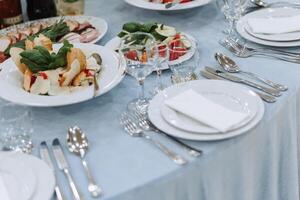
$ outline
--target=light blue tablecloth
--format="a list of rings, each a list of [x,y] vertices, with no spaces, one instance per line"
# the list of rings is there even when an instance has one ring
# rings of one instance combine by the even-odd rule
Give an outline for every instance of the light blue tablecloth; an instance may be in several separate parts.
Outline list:
[[[132,138],[126,135],[119,123],[118,118],[125,109],[127,104],[138,92],[137,82],[131,77],[126,77],[123,82],[110,92],[96,99],[83,103],[57,108],[31,108],[34,114],[34,123],[35,133],[33,137],[35,144],[47,139],[49,145],[56,136],[65,142],[67,127],[78,124],[87,134],[91,142],[91,147],[87,156],[97,181],[103,188],[104,194],[102,199],[109,200],[243,200],[299,200],[299,156],[300,104],[300,65],[262,58],[253,58],[241,59],[235,58],[237,62],[242,68],[265,76],[275,81],[288,85],[290,89],[274,104],[265,104],[266,110],[264,117],[260,124],[250,131],[242,136],[223,141],[213,142],[200,142],[184,141],[204,151],[204,155],[197,159],[189,157],[185,152],[162,137],[156,136],[160,140],[190,160],[189,164],[183,167],[177,166],[158,150],[144,140]],[[223,17],[216,8],[214,4],[172,15],[144,10],[129,6],[121,0],[86,0],[86,14],[102,17],[108,21],[109,27],[108,33],[99,44],[104,44],[119,32],[123,23],[129,21],[155,21],[176,26],[178,30],[192,34],[199,41],[201,57],[201,68],[207,65],[216,66],[213,56],[216,51],[230,54],[217,43],[222,36],[221,31],[224,27]],[[68,158],[71,164],[75,179],[86,199],[92,199],[87,192],[87,182],[78,158],[68,153]],[[59,171],[59,184],[70,194],[66,180]],[[155,75],[146,80],[146,86],[148,90],[152,89],[155,83]],[[164,75],[169,83],[169,72]]]

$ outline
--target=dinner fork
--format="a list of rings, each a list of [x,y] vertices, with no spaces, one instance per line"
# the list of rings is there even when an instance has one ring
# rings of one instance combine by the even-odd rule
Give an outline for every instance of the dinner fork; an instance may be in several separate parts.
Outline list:
[[[130,136],[135,137],[140,137],[145,139],[149,141],[157,147],[166,155],[177,164],[179,165],[183,165],[187,163],[187,161],[179,155],[175,153],[169,149],[160,142],[154,139],[148,135],[144,133],[144,131],[136,125],[136,124],[130,117],[127,113],[123,113],[125,114],[122,114],[120,121],[123,126],[125,130]]]
[[[258,48],[256,49],[244,46],[239,43],[235,41],[226,39],[227,40],[219,41],[221,45],[230,51],[234,54],[239,57],[245,58],[253,56],[258,55],[275,58],[278,59],[290,62],[299,63],[300,63],[300,54],[289,52],[278,50],[263,48]]]

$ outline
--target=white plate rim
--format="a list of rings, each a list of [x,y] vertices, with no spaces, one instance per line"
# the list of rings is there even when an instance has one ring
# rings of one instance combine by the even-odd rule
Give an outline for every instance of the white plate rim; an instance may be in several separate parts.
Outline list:
[[[239,34],[244,38],[250,41],[255,43],[264,45],[268,46],[281,47],[295,47],[300,46],[300,40],[292,41],[277,41],[279,42],[274,41],[264,40],[251,35],[251,33],[250,35],[246,29],[246,26],[248,26],[247,22],[247,18],[257,12],[265,12],[271,9],[272,10],[274,10],[274,8],[267,8],[265,9],[264,9],[252,12],[244,16],[240,19],[238,21],[236,25],[236,29]],[[296,9],[294,8],[285,7],[281,9]]]
[[[265,108],[264,104],[258,95],[254,92],[248,88],[235,83],[230,82],[221,80],[197,80],[189,82],[189,84],[197,84],[203,81],[211,81],[208,83],[219,82],[222,84],[228,84],[234,87],[239,87],[239,88],[249,92],[251,95],[256,97],[259,104],[259,108],[257,113],[255,117],[245,126],[240,129],[225,133],[221,134],[197,134],[190,132],[180,130],[170,125],[164,120],[160,114],[159,105],[155,105],[155,96],[150,103],[148,113],[149,118],[152,123],[159,129],[167,134],[183,139],[199,141],[213,141],[222,140],[238,136],[243,134],[255,127],[261,120],[264,115]]]
[[[97,38],[92,41],[91,41],[87,43],[92,44],[96,43],[102,39],[106,34],[108,30],[108,23],[103,18],[91,16],[81,15],[77,15],[79,16],[64,16],[63,18],[65,19],[72,19],[80,21],[87,21],[100,32],[100,34]],[[62,19],[62,18],[63,17],[50,17],[52,18],[47,18],[30,21],[10,27],[0,30],[0,34],[5,34],[14,30],[21,28],[26,27],[31,24],[39,22],[52,21],[56,21]]]
[[[166,12],[183,10],[190,9],[202,6],[207,4],[211,2],[213,0],[196,0],[192,2],[180,4],[168,9],[165,8],[165,5],[161,4],[148,2],[144,0],[125,0],[125,2],[133,6],[140,8],[149,10],[162,11]]]
[[[43,102],[40,98],[39,100],[35,99],[35,95],[27,93],[19,94],[19,97],[26,95],[32,95],[34,101],[30,102],[26,102],[22,101],[22,98],[14,98],[12,94],[6,92],[5,83],[0,85],[0,97],[8,101],[21,105],[36,107],[55,107],[75,104],[87,101],[94,98],[93,93],[93,86],[88,86],[90,87],[85,88],[80,91],[85,97],[79,100],[74,98],[68,101],[66,101],[64,97],[62,101],[56,99],[64,96],[63,95],[59,96],[42,96],[38,96],[45,99],[46,97],[49,99],[47,103]],[[100,88],[100,92],[95,96],[98,97],[103,95],[111,90],[121,82],[125,76],[125,66],[121,64],[118,55],[114,52],[107,48],[99,45],[84,43],[75,43],[74,46],[76,47],[89,49],[90,48],[101,49],[110,53],[114,58],[118,64],[118,66],[115,66],[118,74],[115,74],[110,83],[104,86],[106,88],[101,90],[101,85]],[[1,76],[6,76],[12,70],[17,70],[15,65],[15,69],[6,69],[10,67],[5,67],[6,63],[12,62],[11,58],[3,62],[2,66],[4,66],[0,74],[0,83],[5,79]],[[80,92],[75,92],[79,94],[72,94],[74,95],[80,95]],[[60,44],[55,44],[54,47],[57,45],[62,45]],[[100,82],[101,80],[101,72],[100,74]],[[56,101],[53,101],[55,97]],[[52,99],[50,102],[50,97]]]

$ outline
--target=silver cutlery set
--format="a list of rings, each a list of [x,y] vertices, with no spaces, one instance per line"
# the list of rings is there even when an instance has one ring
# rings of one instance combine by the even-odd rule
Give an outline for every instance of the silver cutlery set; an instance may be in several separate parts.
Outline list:
[[[71,173],[71,169],[66,157],[65,153],[60,141],[57,138],[53,140],[51,147],[49,147],[45,141],[41,142],[40,147],[40,156],[50,167],[54,172],[56,171],[53,163],[54,163],[51,157],[51,150],[54,159],[58,167],[64,174],[69,184],[74,200],[82,200],[84,199],[81,194],[75,182]],[[96,184],[91,172],[89,168],[85,157],[87,152],[88,146],[88,141],[85,134],[83,133],[81,129],[75,126],[68,130],[67,141],[67,146],[69,151],[79,156],[82,162],[83,167],[88,179],[88,190],[92,197],[96,198],[100,196],[102,192],[101,188]],[[55,196],[57,200],[66,200],[65,196],[57,182],[55,189]]]
[[[143,114],[136,112],[126,112],[122,114],[120,121],[123,126],[125,131],[132,137],[139,137],[144,139],[150,142],[160,150],[169,158],[175,163],[179,165],[184,165],[188,163],[188,160],[182,156],[178,154],[163,144],[159,141],[153,138],[153,133],[161,135],[167,138],[176,145],[193,157],[199,157],[202,153],[202,151],[192,147],[174,137],[168,135],[157,129],[148,119],[147,114]]]
[[[261,99],[269,103],[273,103],[276,102],[276,97],[281,96],[284,91],[288,90],[288,87],[284,85],[276,83],[270,80],[264,78],[251,72],[243,71],[238,66],[232,59],[225,55],[220,53],[216,53],[215,58],[220,66],[219,68],[205,67],[205,71],[201,71],[201,75],[206,78],[211,79],[226,80],[246,85],[256,89],[261,92],[255,91],[257,95],[261,97]],[[246,76],[247,79],[241,76],[232,75],[233,73]],[[257,83],[257,81],[263,83],[261,84]],[[254,81],[249,79],[254,79]]]

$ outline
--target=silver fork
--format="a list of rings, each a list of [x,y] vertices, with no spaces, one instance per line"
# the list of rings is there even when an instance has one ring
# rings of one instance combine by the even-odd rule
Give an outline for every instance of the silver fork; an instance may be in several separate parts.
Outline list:
[[[136,112],[131,115],[138,121],[139,126],[145,131],[152,131],[157,133],[166,137],[181,147],[186,151],[192,156],[195,157],[199,157],[203,152],[190,146],[174,137],[170,136],[156,128],[150,121],[147,116],[148,115],[144,115],[138,112]]]
[[[223,41],[219,41],[220,44],[227,49],[237,56],[240,57],[245,58],[257,55],[259,55],[274,58],[281,60],[283,60],[289,62],[300,63],[300,55],[299,55],[295,53],[282,51],[278,50],[268,49],[255,49],[247,47],[244,46],[236,42],[235,42],[227,40]]]
[[[135,137],[140,137],[145,139],[149,141],[157,147],[166,155],[177,164],[179,165],[183,165],[187,163],[187,161],[179,155],[175,153],[169,149],[164,145],[158,141],[153,139],[153,138],[143,132],[143,130],[137,126],[135,122],[131,119],[127,113],[123,113],[125,114],[122,114],[120,121],[122,125],[123,125],[125,130],[130,136]]]

